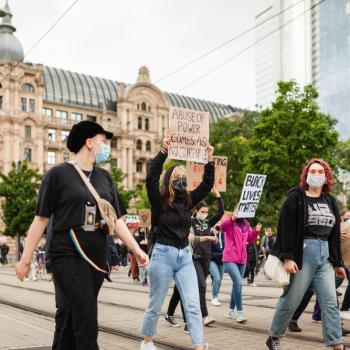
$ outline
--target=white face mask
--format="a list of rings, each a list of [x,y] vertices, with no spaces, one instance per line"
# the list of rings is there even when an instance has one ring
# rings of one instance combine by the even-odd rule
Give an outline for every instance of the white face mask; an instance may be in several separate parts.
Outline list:
[[[326,183],[326,179],[325,175],[310,175],[310,173],[307,177],[306,181],[308,185],[312,188],[321,188]]]
[[[195,216],[200,220],[205,220],[208,216],[208,214],[203,214],[199,213]]]

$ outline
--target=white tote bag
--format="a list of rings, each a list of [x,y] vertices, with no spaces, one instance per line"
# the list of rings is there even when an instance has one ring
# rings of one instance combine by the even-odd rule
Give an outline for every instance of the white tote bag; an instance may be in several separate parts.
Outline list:
[[[290,275],[289,273],[285,271],[283,262],[277,257],[273,255],[269,254],[269,255],[264,266],[264,270],[267,275],[272,279],[280,284],[284,286],[289,284],[290,282]]]

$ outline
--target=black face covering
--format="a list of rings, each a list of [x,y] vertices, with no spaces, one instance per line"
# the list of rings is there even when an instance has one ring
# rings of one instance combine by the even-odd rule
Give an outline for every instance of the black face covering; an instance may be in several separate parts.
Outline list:
[[[187,179],[185,178],[180,178],[172,181],[172,188],[177,191],[182,192],[186,190],[187,186]]]

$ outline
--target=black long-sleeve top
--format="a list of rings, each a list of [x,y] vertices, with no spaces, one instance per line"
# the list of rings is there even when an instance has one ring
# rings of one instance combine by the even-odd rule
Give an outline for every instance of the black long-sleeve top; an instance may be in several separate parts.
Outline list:
[[[163,167],[163,165],[168,155],[159,152],[155,158],[151,161],[148,173],[146,177],[146,185],[148,197],[151,205],[152,221],[152,226],[157,228],[155,238],[156,243],[173,246],[179,249],[185,248],[188,244],[188,237],[191,225],[191,208],[181,217],[173,207],[164,211],[163,207],[162,198],[159,187],[159,182]],[[204,168],[204,172],[203,179],[200,185],[192,191],[190,191],[191,203],[192,208],[209,194],[214,184],[215,177],[214,172],[214,162],[208,162]]]
[[[304,241],[305,232],[307,232],[308,214],[306,198],[306,193],[302,188],[298,187],[290,191],[288,197],[284,203],[280,212],[276,241],[272,250],[271,254],[279,257],[281,260],[288,259],[294,260],[298,266],[299,270],[302,270]],[[325,197],[336,217],[336,222],[328,239],[329,247],[329,260],[334,267],[342,267],[342,260],[340,250],[340,218],[338,214],[339,210],[335,200],[329,193],[324,193]]]
[[[191,222],[192,226],[195,236],[209,236],[214,234],[211,232],[211,228],[221,219],[224,214],[224,205],[223,201],[221,197],[217,197],[218,211],[213,215],[205,220],[200,220],[194,217],[192,218]],[[206,241],[197,243],[193,247],[193,259],[204,257],[210,258],[211,253],[211,249],[212,241]]]

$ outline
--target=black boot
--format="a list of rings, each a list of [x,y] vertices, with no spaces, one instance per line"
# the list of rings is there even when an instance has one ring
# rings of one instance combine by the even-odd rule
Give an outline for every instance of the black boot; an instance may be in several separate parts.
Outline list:
[[[288,328],[290,332],[301,332],[302,330],[298,325],[296,320],[291,320],[289,324]]]

